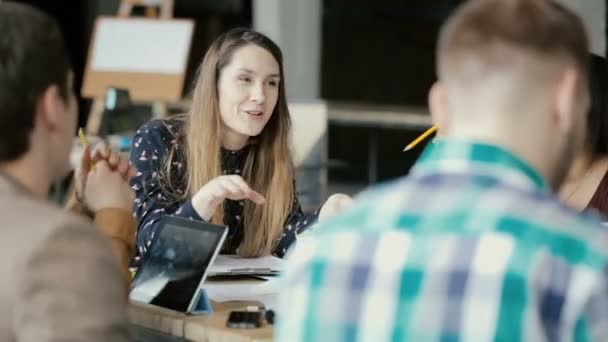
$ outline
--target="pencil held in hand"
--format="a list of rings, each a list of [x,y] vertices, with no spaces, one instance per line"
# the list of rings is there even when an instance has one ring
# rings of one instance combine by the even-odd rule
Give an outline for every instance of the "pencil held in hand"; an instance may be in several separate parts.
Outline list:
[[[83,147],[87,145],[87,141],[82,128],[79,128],[78,133],[79,139],[80,137],[80,142]]]
[[[90,158],[90,156],[88,155],[90,152],[88,148],[87,149],[88,143],[86,137],[82,128],[79,128],[78,134],[79,136],[81,145],[85,148],[85,149],[84,153],[87,155],[83,155],[83,158]],[[91,160],[90,163],[90,168],[93,169],[94,169],[95,165],[95,160]]]
[[[436,126],[433,126],[427,130],[418,137],[404,148],[403,152],[410,150],[416,146],[421,142],[427,138],[427,137],[436,132],[437,128]]]

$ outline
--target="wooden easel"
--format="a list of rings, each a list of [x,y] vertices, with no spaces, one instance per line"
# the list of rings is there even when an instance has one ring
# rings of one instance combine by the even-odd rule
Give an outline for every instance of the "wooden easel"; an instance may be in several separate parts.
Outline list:
[[[110,19],[125,19],[131,17],[134,6],[141,6],[145,8],[145,20],[158,18],[159,21],[177,21],[172,19],[174,0],[121,0],[117,16],[117,18]],[[96,87],[95,91],[87,90],[86,86],[87,72],[91,70],[85,70],[85,78],[83,82],[82,95],[92,99],[92,105],[90,109],[87,124],[85,129],[88,136],[98,136],[103,117],[104,110],[105,92],[106,87],[113,85],[103,81],[103,86]],[[141,97],[139,101],[153,102],[154,112],[161,115],[166,115],[167,101],[171,101],[176,100],[177,89],[173,91],[167,97],[156,96]],[[74,196],[74,184],[72,180],[66,194],[67,204],[68,208],[80,207]],[[93,52],[94,42],[95,38],[92,38],[87,64],[87,69],[89,68]],[[179,76],[171,76],[172,84],[183,84],[183,75]],[[135,73],[127,74],[123,77],[142,77]],[[164,78],[159,78],[163,84]],[[118,85],[128,89],[128,86]],[[164,99],[162,100],[152,100],[156,98]],[[188,20],[180,19],[179,21],[190,21]],[[149,78],[144,80],[149,83]],[[161,89],[164,95],[165,89]],[[96,22],[95,30],[98,27]],[[96,75],[97,79],[101,76]]]
[[[134,6],[141,6],[145,8],[146,13],[146,17],[152,18],[157,17],[164,19],[171,19],[172,17],[174,2],[173,0],[121,0],[118,12],[118,17],[129,17],[131,14]],[[160,8],[160,17],[158,12]]]
[[[117,16],[122,18],[126,18],[130,17],[135,6],[140,6],[145,8],[145,13],[147,18],[171,19],[173,16],[174,0],[121,0],[118,11]],[[104,97],[97,97],[94,98],[90,109],[86,127],[85,129],[87,134],[93,136],[98,135],[102,120],[104,108]],[[167,112],[167,104],[163,102],[155,103],[155,110],[162,116],[166,116]]]

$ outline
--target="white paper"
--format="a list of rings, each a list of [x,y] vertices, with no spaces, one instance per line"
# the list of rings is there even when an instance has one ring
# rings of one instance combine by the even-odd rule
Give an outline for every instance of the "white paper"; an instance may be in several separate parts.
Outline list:
[[[182,21],[147,20],[104,19],[99,21],[92,59],[92,70],[110,72],[134,72],[172,74],[181,74],[185,69],[191,36],[192,22]]]
[[[276,279],[258,283],[243,282],[245,283],[206,282],[203,286],[207,293],[210,299],[216,302],[239,301],[256,301],[262,303],[268,309],[274,308],[278,294],[278,288]]]
[[[271,271],[276,271],[280,272],[284,270],[286,264],[285,260],[272,256],[268,256],[257,258],[241,258],[231,255],[218,255],[209,270],[209,275],[212,275],[220,273],[227,273],[231,272],[238,273],[237,270],[256,269],[267,269]]]

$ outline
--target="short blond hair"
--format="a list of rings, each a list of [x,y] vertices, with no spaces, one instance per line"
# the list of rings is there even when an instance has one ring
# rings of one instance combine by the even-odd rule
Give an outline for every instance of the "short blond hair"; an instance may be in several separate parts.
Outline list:
[[[484,78],[488,74],[497,70],[521,74],[517,77],[536,81],[555,72],[554,65],[565,65],[574,66],[581,75],[586,79],[588,67],[588,45],[586,33],[581,21],[577,16],[561,5],[549,0],[469,0],[455,12],[441,30],[438,46],[438,76],[445,82],[455,81],[469,84]]]

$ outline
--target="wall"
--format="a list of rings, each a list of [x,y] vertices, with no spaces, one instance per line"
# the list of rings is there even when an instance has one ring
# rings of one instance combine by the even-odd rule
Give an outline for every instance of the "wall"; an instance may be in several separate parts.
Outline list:
[[[606,56],[606,0],[557,0],[576,12],[582,17],[589,35],[592,53],[593,52],[600,55]]]

